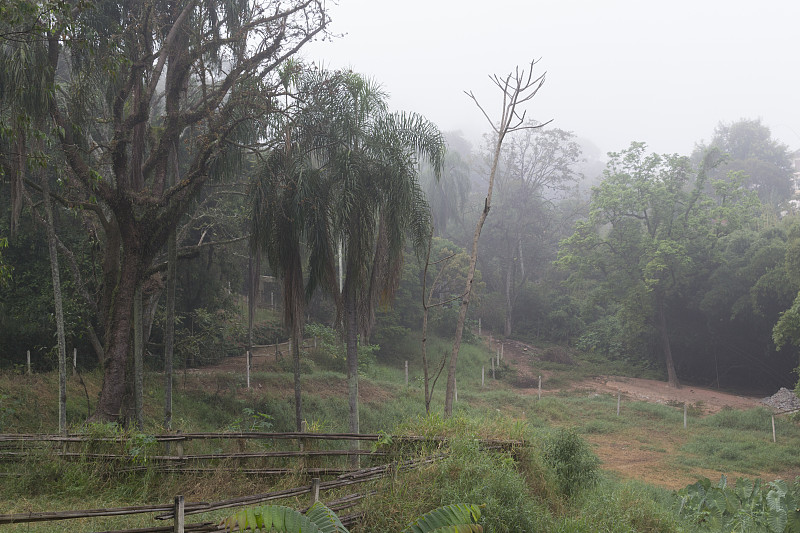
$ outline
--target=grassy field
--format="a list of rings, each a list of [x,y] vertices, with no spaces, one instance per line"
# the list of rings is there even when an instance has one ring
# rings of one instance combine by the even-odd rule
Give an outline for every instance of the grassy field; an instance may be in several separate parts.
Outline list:
[[[726,410],[703,417],[699,410],[690,410],[688,428],[683,427],[683,407],[626,400],[618,417],[615,396],[570,387],[579,380],[610,369],[576,355],[574,365],[542,364],[549,376],[545,396],[518,393],[514,370],[502,364],[495,380],[490,379],[487,363],[492,351],[480,341],[463,347],[458,375],[458,400],[453,420],[442,421],[444,375],[437,385],[432,416],[425,416],[419,355],[409,356],[410,380],[405,386],[404,357],[379,355],[360,380],[362,432],[446,434],[463,441],[447,461],[381,487],[381,496],[370,501],[364,531],[387,531],[436,506],[463,500],[484,503],[487,531],[693,531],[695,526],[675,517],[673,491],[704,476],[715,480],[725,473],[731,480],[739,476],[792,479],[800,473],[800,430],[795,422],[782,417],[776,419],[777,442],[773,444],[770,413],[764,409]],[[209,501],[299,485],[301,479],[267,480],[229,473],[187,475],[107,472],[88,463],[63,463],[40,457],[16,470],[5,464],[6,480],[0,489],[0,513],[6,513],[164,503],[180,492],[191,501]],[[292,379],[286,360],[257,356],[250,389],[246,389],[242,357],[225,361],[219,368],[179,371],[175,377],[173,430],[190,431],[289,431],[293,429]],[[53,433],[57,431],[57,375],[49,374],[26,375],[20,372],[0,372],[0,433]],[[347,416],[346,381],[341,362],[311,350],[304,363],[303,408],[309,427],[318,432],[345,432]],[[584,452],[601,461],[593,482],[571,493],[546,452],[567,435],[577,436]],[[97,398],[102,377],[97,371],[68,378],[68,423],[78,431]],[[524,438],[533,444],[529,456],[515,462],[506,455],[482,453],[468,443],[473,436]],[[151,372],[145,379],[145,433],[162,433],[162,376]],[[151,515],[69,522],[72,532],[153,526]],[[449,342],[435,338],[428,347],[434,359],[449,348]],[[5,526],[4,531],[50,531],[45,525]],[[397,353],[418,354],[412,338],[406,346],[394,347]],[[485,386],[481,387],[481,367],[487,367]],[[301,508],[306,502],[295,500],[287,504]],[[222,512],[202,520],[218,520]],[[587,462],[582,469],[595,471]]]

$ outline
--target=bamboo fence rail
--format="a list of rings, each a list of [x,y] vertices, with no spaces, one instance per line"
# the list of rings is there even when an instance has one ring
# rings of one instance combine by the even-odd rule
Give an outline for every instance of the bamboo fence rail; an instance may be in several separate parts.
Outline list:
[[[158,520],[175,520],[175,506],[171,504],[159,505],[134,506],[94,509],[20,513],[0,515],[0,525],[101,517],[117,516],[150,513],[164,513],[154,517]],[[197,514],[235,507],[258,504],[270,501],[300,496],[311,493],[315,490],[315,483],[283,490],[223,500],[216,502],[202,502],[188,503],[183,506],[183,515]],[[420,459],[410,460],[363,469],[345,474],[334,480],[318,483],[319,492],[356,485],[382,478],[389,473],[403,471],[419,467],[437,460],[441,455]],[[332,504],[339,505],[359,500],[364,496],[349,495],[339,500],[333,500]],[[168,531],[172,529],[145,528],[145,529],[125,531]],[[199,527],[206,527],[208,523],[194,524]],[[339,509],[351,507],[348,505]]]
[[[112,533],[156,533],[162,531],[177,531],[178,522],[183,523],[183,516],[261,503],[343,488],[377,480],[385,476],[429,464],[443,456],[443,452],[420,459],[401,460],[402,455],[411,451],[401,446],[391,451],[377,450],[318,450],[307,449],[315,441],[385,441],[394,444],[432,444],[434,449],[445,448],[448,438],[416,436],[390,436],[374,434],[346,434],[289,432],[279,433],[255,432],[226,432],[222,433],[198,433],[155,435],[147,437],[153,441],[175,446],[178,455],[147,455],[148,465],[137,465],[132,455],[71,451],[66,448],[72,444],[113,443],[127,443],[130,439],[125,436],[98,437],[78,434],[60,435],[0,434],[0,459],[19,459],[33,453],[42,453],[41,447],[49,443],[55,445],[44,452],[61,458],[123,462],[123,468],[115,471],[133,471],[154,468],[169,472],[200,473],[228,470],[257,475],[293,475],[299,472],[315,477],[311,484],[288,489],[213,502],[183,502],[182,496],[177,497],[175,504],[136,506],[94,509],[20,513],[0,515],[0,525],[151,513],[159,520],[175,520],[175,525],[136,529],[120,530]],[[184,454],[184,446],[190,440],[225,439],[241,442],[245,440],[293,440],[301,449],[230,453]],[[333,458],[351,455],[384,458],[393,456],[397,459],[393,462],[356,470],[346,468],[306,464],[306,458]],[[241,461],[272,458],[299,462],[295,468],[241,467]],[[521,440],[477,440],[486,449],[499,449],[513,452],[516,448],[526,445]],[[335,511],[354,507],[365,496],[361,493],[348,495],[327,504]],[[209,522],[182,525],[185,532],[222,531],[216,524]],[[183,466],[188,463],[221,460],[224,464],[213,467]],[[364,514],[357,512],[341,518],[344,523],[351,523]],[[224,460],[233,460],[239,464],[238,468],[226,468]],[[338,476],[325,482],[318,479],[323,476]]]

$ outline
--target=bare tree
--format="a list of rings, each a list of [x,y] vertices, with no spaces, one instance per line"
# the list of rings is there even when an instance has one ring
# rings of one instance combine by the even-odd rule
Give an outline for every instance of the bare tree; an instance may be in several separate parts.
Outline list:
[[[468,274],[459,314],[453,347],[449,363],[445,402],[445,416],[451,416],[455,391],[456,369],[465,320],[470,301],[473,280],[477,261],[478,243],[482,228],[490,210],[495,176],[498,166],[503,142],[507,134],[527,129],[541,128],[550,122],[535,124],[525,123],[525,112],[519,113],[518,107],[531,100],[538,92],[544,83],[546,73],[534,78],[533,71],[537,61],[533,60],[527,69],[517,67],[514,72],[502,78],[497,75],[491,75],[490,78],[503,94],[501,117],[498,124],[494,123],[476,97],[471,91],[466,93],[474,102],[489,122],[496,136],[496,140],[485,203],[475,228]]]
[[[441,289],[440,284],[441,279],[446,269],[457,253],[452,253],[438,260],[431,262],[431,251],[433,240],[433,226],[428,244],[424,270],[422,280],[422,303],[423,311],[422,334],[422,354],[424,377],[424,394],[426,414],[430,414],[430,407],[435,386],[445,366],[447,358],[445,353],[431,376],[430,364],[427,352],[427,336],[430,309],[443,306],[464,296],[460,295],[445,300],[440,297],[438,301],[433,302],[435,292]],[[429,290],[427,286],[428,271],[430,267],[435,265],[439,267],[438,272],[431,285]]]

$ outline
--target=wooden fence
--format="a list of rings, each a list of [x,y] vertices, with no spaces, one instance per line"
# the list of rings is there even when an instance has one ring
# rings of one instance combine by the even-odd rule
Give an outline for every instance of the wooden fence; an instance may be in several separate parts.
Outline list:
[[[388,437],[375,434],[326,434],[294,432],[278,433],[254,432],[228,432],[155,435],[149,439],[175,448],[176,453],[171,455],[150,455],[147,460],[152,466],[130,465],[128,469],[160,468],[166,464],[168,471],[193,472],[218,471],[220,467],[208,468],[193,468],[184,466],[189,462],[200,462],[223,459],[242,461],[261,458],[282,458],[294,461],[312,457],[337,457],[357,455],[391,460],[380,465],[359,469],[324,467],[311,467],[304,462],[289,468],[245,468],[239,465],[235,470],[245,473],[266,474],[290,474],[304,473],[313,477],[310,484],[283,490],[212,502],[185,502],[181,495],[170,504],[94,509],[21,513],[0,515],[0,525],[151,513],[158,520],[173,520],[173,525],[115,531],[106,533],[131,533],[223,531],[217,524],[210,522],[185,524],[184,516],[296,497],[310,494],[312,502],[319,500],[319,493],[362,484],[432,463],[443,456],[447,439],[412,436]],[[66,450],[67,446],[113,443],[124,444],[131,440],[123,436],[97,437],[74,434],[65,436],[57,435],[0,434],[0,459],[17,460],[31,454],[44,452],[67,459],[81,458],[88,461],[132,461],[131,455]],[[189,442],[213,439],[241,441],[254,440],[292,441],[301,449],[245,453],[185,454],[185,448]],[[358,441],[377,442],[383,439],[392,443],[391,450],[308,450],[310,443],[322,441]],[[337,512],[357,506],[363,498],[376,492],[370,489],[329,500],[326,505]],[[511,440],[480,440],[480,445],[487,449],[513,450],[525,443]],[[405,454],[417,455],[421,444],[427,444],[437,453],[422,458],[406,459]],[[355,523],[361,512],[341,517],[345,525]],[[320,476],[336,476],[323,482]],[[45,448],[48,444],[54,445],[49,450]]]

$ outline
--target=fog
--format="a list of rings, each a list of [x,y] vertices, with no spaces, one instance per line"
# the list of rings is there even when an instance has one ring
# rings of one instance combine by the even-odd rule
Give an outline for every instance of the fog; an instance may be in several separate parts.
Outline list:
[[[529,117],[543,121],[553,119],[553,126],[569,130],[595,144],[602,152],[622,150],[632,141],[645,141],[654,152],[689,154],[697,142],[710,139],[717,123],[759,117],[776,138],[794,148],[800,147],[800,108],[797,96],[800,83],[797,30],[800,25],[800,2],[686,1],[669,2],[558,0],[535,1],[417,0],[340,0],[339,5],[328,4],[333,20],[330,30],[339,35],[330,42],[316,42],[304,52],[305,58],[331,68],[350,67],[379,81],[390,94],[393,109],[421,112],[444,131],[459,130],[476,145],[488,128],[485,118],[463,92],[473,90],[490,113],[500,107],[499,95],[489,80],[488,74],[506,74],[537,59],[536,73],[547,72],[547,81],[538,96],[527,108]]]

